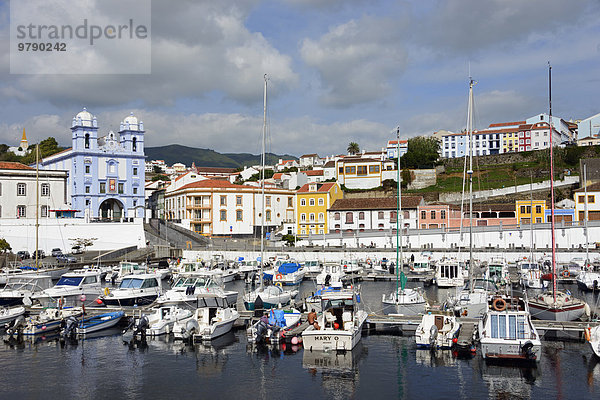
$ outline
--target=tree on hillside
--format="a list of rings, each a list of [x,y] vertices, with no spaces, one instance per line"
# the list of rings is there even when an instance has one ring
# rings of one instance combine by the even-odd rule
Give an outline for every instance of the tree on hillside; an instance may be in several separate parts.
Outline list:
[[[7,239],[2,238],[1,240],[0,238],[0,252],[4,253],[11,250],[12,249],[10,245],[6,240]]]
[[[360,148],[357,142],[350,142],[347,148],[347,152],[350,154],[354,155],[360,152]]]
[[[40,159],[54,154],[59,152],[63,150],[63,148],[59,146],[55,138],[51,137],[46,138],[39,143],[39,155]],[[35,145],[31,145],[29,148],[30,152],[21,158],[20,162],[24,164],[31,164],[35,163],[36,157]]]
[[[401,165],[406,168],[433,168],[436,164],[439,157],[439,143],[435,138],[421,137],[416,137],[408,140],[408,151],[401,158]]]

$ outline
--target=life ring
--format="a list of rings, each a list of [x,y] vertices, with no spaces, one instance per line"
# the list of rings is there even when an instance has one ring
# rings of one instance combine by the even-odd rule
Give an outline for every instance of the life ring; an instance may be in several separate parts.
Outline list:
[[[280,288],[282,288],[282,282],[276,282],[275,285],[276,286]]]
[[[561,274],[562,277],[569,277],[570,275],[570,274],[569,270],[563,270]]]
[[[585,328],[584,331],[585,339],[589,342],[591,338],[591,328]]]
[[[494,310],[499,311],[504,311],[506,308],[506,302],[504,299],[500,298],[496,298],[493,302],[492,307],[493,305]]]
[[[109,295],[110,291],[108,287],[105,287],[104,290],[104,295],[107,296]]]
[[[283,275],[280,273],[279,273],[274,277],[278,280],[279,280],[283,279]]]
[[[368,265],[371,265],[371,259],[367,259],[366,262]]]

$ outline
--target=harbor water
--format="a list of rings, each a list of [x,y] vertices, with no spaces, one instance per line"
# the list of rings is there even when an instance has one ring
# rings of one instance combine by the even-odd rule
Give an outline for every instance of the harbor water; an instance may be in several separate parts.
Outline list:
[[[278,399],[376,399],[382,398],[421,399],[600,399],[600,360],[594,356],[587,343],[572,341],[543,341],[541,359],[536,367],[488,364],[478,355],[469,359],[456,358],[450,351],[417,350],[412,337],[384,334],[365,334],[360,344],[351,352],[341,353],[308,351],[297,345],[284,348],[257,347],[248,345],[243,329],[221,337],[211,344],[186,345],[169,339],[149,339],[144,343],[125,343],[119,329],[103,332],[100,336],[63,344],[51,337],[17,343],[0,343],[0,399],[32,398],[149,399],[157,398]],[[368,312],[377,312],[381,307],[381,294],[393,290],[396,284],[392,282],[362,282],[363,303]],[[315,290],[313,282],[303,282],[300,296]],[[429,297],[445,296],[433,286],[426,290]],[[227,285],[243,293],[244,286],[240,281]],[[585,301],[592,303],[596,300],[589,294]]]

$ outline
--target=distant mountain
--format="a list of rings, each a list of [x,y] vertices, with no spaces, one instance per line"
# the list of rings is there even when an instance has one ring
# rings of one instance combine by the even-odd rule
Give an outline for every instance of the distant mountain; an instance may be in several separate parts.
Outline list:
[[[234,168],[260,164],[260,155],[254,155],[247,153],[226,153],[222,154],[210,149],[195,148],[179,145],[169,145],[157,147],[145,147],[145,153],[148,160],[164,160],[166,164],[171,165],[178,162],[182,163],[189,167],[193,161],[197,167],[215,167]],[[297,160],[297,157],[289,155],[279,155],[268,153],[266,155],[266,164],[271,165],[276,164],[279,159],[292,159]]]

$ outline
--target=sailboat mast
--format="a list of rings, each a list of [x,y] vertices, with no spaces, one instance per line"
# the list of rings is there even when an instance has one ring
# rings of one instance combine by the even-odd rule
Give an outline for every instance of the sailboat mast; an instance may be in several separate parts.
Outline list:
[[[473,91],[474,81],[470,76],[469,89],[468,112],[467,130],[469,137],[469,169],[467,173],[469,177],[469,278],[470,290],[473,291],[473,268],[474,270],[473,261],[473,203],[472,199],[473,197],[472,193],[473,185],[473,165],[472,161],[473,155]]]
[[[584,185],[585,207],[585,231],[586,245],[585,243],[586,251],[586,260],[585,269],[587,270],[589,266],[589,246],[588,223],[588,207],[587,184],[587,166],[584,162],[583,168],[584,180]]]
[[[402,260],[402,219],[400,215],[401,211],[401,194],[400,171],[400,148],[399,129],[399,125],[397,128],[397,199],[396,222],[397,233],[396,276],[396,303],[400,302],[399,301],[398,293],[399,275],[399,271],[401,266],[403,271],[404,266]]]
[[[39,253],[38,248],[39,250],[39,144],[36,144],[36,214],[35,212],[36,218],[36,225],[35,223],[36,231],[36,239],[35,264],[36,268],[39,268]]]
[[[262,272],[264,264],[264,231],[265,209],[265,184],[264,180],[265,162],[265,139],[266,135],[267,113],[267,73],[264,76],[264,102],[263,129],[262,134],[261,157],[261,227],[260,252],[261,256],[260,285],[262,288],[263,282]]]
[[[550,142],[550,165],[551,201],[551,233],[552,255],[552,264],[553,300],[556,304],[557,281],[556,283],[556,255],[555,232],[554,198],[554,176],[553,153],[553,134],[552,113],[551,80],[551,68],[550,62],[548,62],[549,84],[549,116]]]

